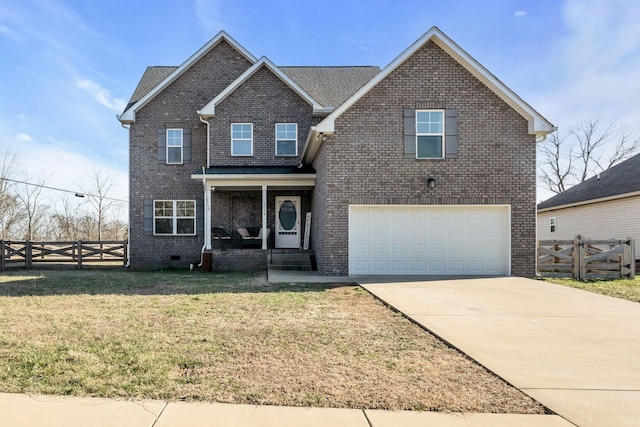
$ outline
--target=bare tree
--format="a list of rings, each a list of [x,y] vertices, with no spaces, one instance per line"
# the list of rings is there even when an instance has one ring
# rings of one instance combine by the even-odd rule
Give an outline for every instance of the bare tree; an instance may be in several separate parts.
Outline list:
[[[601,114],[579,121],[564,137],[557,130],[553,133],[542,143],[538,145],[539,155],[539,179],[544,187],[555,193],[559,193],[627,159],[635,154],[640,147],[640,139],[634,139],[628,131],[616,121],[605,123]]]
[[[118,201],[109,196],[114,183],[114,176],[108,171],[98,170],[93,177],[92,186],[87,188],[80,186],[86,194],[91,205],[94,209],[97,229],[97,239],[102,241],[107,221],[107,215]]]
[[[41,203],[41,195],[44,183],[44,178],[42,178],[35,184],[23,184],[21,189],[16,194],[17,198],[20,202],[24,211],[23,230],[23,235],[25,240],[32,240],[36,239],[41,228],[44,224],[45,216],[49,207]]]
[[[14,230],[23,217],[23,212],[14,191],[15,184],[11,178],[14,178],[19,166],[16,156],[8,151],[0,152],[0,238],[5,239],[9,239],[13,237]]]

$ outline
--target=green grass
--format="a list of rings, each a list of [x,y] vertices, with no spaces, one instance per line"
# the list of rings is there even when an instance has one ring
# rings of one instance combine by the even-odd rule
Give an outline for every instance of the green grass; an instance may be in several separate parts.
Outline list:
[[[360,287],[331,284],[267,284],[263,273],[204,274],[196,271],[93,271],[49,271],[0,274],[0,391],[5,392],[129,398],[134,399],[192,400],[277,405],[480,412],[543,413],[544,408],[379,302]]]
[[[640,276],[633,279],[594,280],[582,281],[571,279],[545,278],[544,280],[552,283],[581,289],[605,295],[624,299],[635,302],[640,302]]]

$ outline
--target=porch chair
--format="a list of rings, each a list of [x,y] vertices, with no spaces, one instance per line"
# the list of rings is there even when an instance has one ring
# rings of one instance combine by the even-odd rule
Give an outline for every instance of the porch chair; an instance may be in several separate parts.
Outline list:
[[[262,242],[262,228],[256,227],[248,227],[246,228],[238,228],[237,231],[241,238],[241,247],[250,246],[256,245],[260,247]],[[267,228],[267,240],[269,239],[270,233],[270,228]]]
[[[231,236],[224,228],[218,227],[212,227],[212,239],[215,247],[223,248],[222,247],[223,244],[227,246],[231,245]]]

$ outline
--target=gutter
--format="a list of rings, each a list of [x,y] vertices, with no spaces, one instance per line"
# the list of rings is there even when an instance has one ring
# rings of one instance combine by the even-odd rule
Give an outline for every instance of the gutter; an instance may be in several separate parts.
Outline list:
[[[574,207],[576,207],[593,204],[622,199],[640,196],[640,191],[636,191],[634,192],[626,193],[594,199],[569,203],[562,205],[554,206],[546,208],[538,209],[537,212],[539,213],[552,211]]]
[[[127,222],[128,222],[127,231],[127,259],[125,264],[123,268],[129,268],[131,263],[130,258],[130,247],[131,225],[130,217]],[[120,122],[122,127],[130,132],[130,123],[127,123],[120,121],[121,115],[117,114],[116,117]],[[131,195],[131,187],[129,184],[129,192],[128,197],[129,203],[129,209],[130,211]],[[130,165],[127,166],[130,167]]]
[[[200,110],[196,111],[198,115],[201,122],[206,124],[207,132],[207,168],[211,167],[210,166],[210,123],[201,115],[201,111]],[[204,175],[204,171],[203,169],[203,173]]]

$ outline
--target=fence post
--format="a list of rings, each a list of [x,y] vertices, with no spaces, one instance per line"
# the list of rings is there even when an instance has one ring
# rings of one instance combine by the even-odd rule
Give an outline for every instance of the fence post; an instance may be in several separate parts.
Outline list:
[[[577,280],[580,276],[580,264],[581,266],[580,258],[581,260],[580,253],[580,235],[574,236],[573,251],[573,278]]]
[[[77,262],[78,267],[76,268],[81,269],[82,269],[82,241],[80,240],[78,241],[77,242],[77,250],[78,256],[77,255],[78,264]]]
[[[626,241],[624,250],[622,253],[623,258],[623,262],[625,266],[629,266],[629,274],[626,276],[630,279],[636,279],[636,257],[635,250],[636,244],[635,240],[628,236]]]
[[[579,245],[579,262],[580,266],[579,271],[579,277],[578,279],[582,281],[586,280],[587,263],[586,262],[585,257],[585,253],[586,249],[585,247],[586,239],[584,239],[580,238]]]
[[[4,240],[0,240],[0,272],[4,272],[6,268],[5,265],[5,242]]]
[[[32,242],[28,240],[25,243],[25,269],[28,269],[27,270],[32,268]]]
[[[123,242],[123,256],[124,254],[123,261],[123,265],[126,266],[128,262],[128,240]]]

